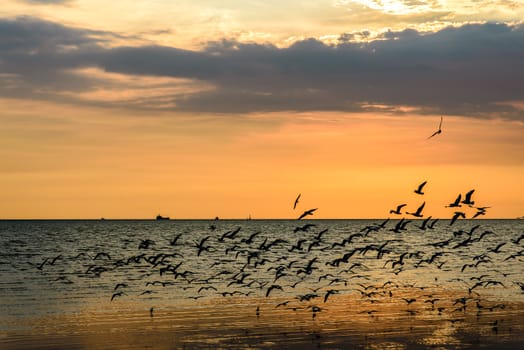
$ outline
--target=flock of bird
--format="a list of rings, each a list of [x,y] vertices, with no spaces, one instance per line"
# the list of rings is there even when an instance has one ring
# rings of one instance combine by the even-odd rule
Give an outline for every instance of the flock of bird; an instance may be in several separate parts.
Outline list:
[[[376,305],[382,301],[395,302],[409,314],[417,313],[410,306],[416,303],[440,314],[446,310],[452,314],[462,314],[468,306],[480,312],[506,307],[504,303],[490,303],[482,297],[481,291],[496,288],[524,292],[524,285],[518,272],[499,270],[498,264],[513,261],[521,262],[524,256],[524,233],[508,241],[501,241],[499,233],[481,227],[476,221],[466,220],[460,229],[455,229],[459,220],[484,215],[489,207],[475,205],[473,189],[463,195],[459,194],[447,207],[456,209],[448,223],[425,214],[426,201],[409,211],[406,203],[397,204],[388,212],[396,217],[353,230],[335,230],[320,220],[308,220],[319,208],[305,209],[297,216],[292,229],[270,234],[238,225],[224,230],[220,226],[232,226],[228,221],[216,221],[200,232],[177,232],[167,239],[158,237],[142,237],[139,241],[127,240],[125,254],[108,251],[80,252],[76,256],[57,255],[28,263],[42,274],[60,264],[77,267],[73,274],[53,276],[56,283],[75,283],[71,276],[95,279],[103,276],[114,283],[107,288],[107,300],[114,304],[126,298],[148,298],[161,305],[156,296],[163,294],[197,300],[202,298],[249,297],[258,300],[274,301],[274,309],[307,310],[313,318],[343,295],[353,295],[369,306],[361,311],[372,317],[377,313]],[[438,294],[438,287],[451,282],[460,296],[446,301],[446,296]],[[413,191],[417,198],[425,198],[425,180]],[[427,279],[434,271],[437,276],[453,275],[446,281]],[[293,203],[293,211],[299,210],[301,197],[300,193]],[[176,228],[177,221],[162,223],[167,228]],[[262,311],[258,304],[255,315],[259,316]],[[419,295],[415,291],[432,291]],[[154,305],[149,316],[154,317]],[[466,209],[475,212],[467,215]]]

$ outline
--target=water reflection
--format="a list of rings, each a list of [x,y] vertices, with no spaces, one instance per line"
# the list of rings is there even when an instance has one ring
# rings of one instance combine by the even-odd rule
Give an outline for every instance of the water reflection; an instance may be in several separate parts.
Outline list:
[[[381,222],[358,220],[315,220],[307,230],[292,221],[252,221],[217,221],[212,231],[207,221],[137,222],[0,222],[0,305],[4,311],[0,324],[0,344],[5,348],[63,347],[68,348],[216,348],[403,348],[412,345],[424,347],[469,347],[481,342],[487,344],[523,344],[523,294],[519,285],[524,275],[519,237],[524,231],[520,221],[482,221],[481,228],[473,229],[480,221],[463,221],[455,223],[451,231],[448,222],[441,221],[431,231],[421,231],[416,224],[399,233],[390,231],[399,221]],[[493,234],[480,236],[489,229]]]

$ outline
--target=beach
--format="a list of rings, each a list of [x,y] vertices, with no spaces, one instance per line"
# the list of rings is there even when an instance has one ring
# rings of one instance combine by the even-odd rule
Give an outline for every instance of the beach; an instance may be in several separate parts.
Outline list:
[[[368,312],[370,304],[357,296],[344,296],[319,304],[322,310],[313,315],[312,311],[306,307],[296,310],[287,307],[277,308],[266,300],[246,300],[242,298],[223,300],[217,305],[209,301],[204,304],[175,308],[155,308],[152,317],[148,309],[122,312],[94,310],[70,316],[58,316],[29,319],[23,324],[12,325],[17,330],[2,330],[0,341],[2,349],[10,350],[21,349],[355,349],[466,349],[474,348],[495,349],[518,349],[524,342],[524,309],[522,304],[509,304],[502,309],[479,311],[474,302],[468,302],[466,312],[438,311],[422,300],[409,306],[386,300],[372,303],[373,314]],[[411,296],[428,295],[420,291],[414,291]],[[442,299],[441,305],[452,306]],[[486,306],[497,304],[483,301]],[[433,295],[444,297],[432,291]],[[259,316],[255,314],[259,306]]]
[[[2,222],[1,306],[5,311],[0,319],[0,348],[5,349],[178,349],[189,348],[258,349],[343,349],[347,348],[370,349],[420,349],[515,348],[524,343],[524,294],[522,290],[522,222],[513,220],[460,221],[451,228],[448,222],[439,222],[430,233],[413,224],[400,233],[392,232],[400,221],[354,220],[307,220],[310,232],[296,232],[298,222],[291,220],[197,221],[34,221]],[[473,234],[456,234],[469,231]]]

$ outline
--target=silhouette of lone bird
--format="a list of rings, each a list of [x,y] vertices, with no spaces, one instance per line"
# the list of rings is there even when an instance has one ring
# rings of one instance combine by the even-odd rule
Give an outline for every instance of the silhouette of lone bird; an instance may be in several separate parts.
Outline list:
[[[473,189],[466,193],[465,198],[461,203],[471,206],[474,205],[475,202],[471,200],[471,198],[475,190]]]
[[[444,206],[447,207],[461,207],[461,194],[459,194],[453,203],[448,204],[450,205]]]
[[[422,212],[423,209],[425,205],[425,202],[423,202],[422,205],[420,205],[416,211],[417,212],[411,213],[412,212],[407,212],[405,213],[416,217],[423,217]]]
[[[420,195],[424,195],[424,192],[422,192],[424,186],[426,185],[427,181],[424,181],[424,182],[420,184],[416,190],[414,190],[415,193]]]
[[[296,209],[296,207],[298,203],[301,196],[301,194],[298,194],[298,195],[295,200],[294,202],[293,209]]]
[[[400,210],[405,206],[408,204],[401,204],[397,206],[396,210],[391,209],[389,213],[391,214],[395,214],[399,215],[401,214]]]
[[[302,213],[298,218],[298,220],[299,220],[309,215],[313,215],[313,212],[317,210],[319,208],[315,208],[313,209],[307,210]]]
[[[442,125],[443,117],[441,116],[439,127],[437,131],[436,131],[430,136],[427,138],[429,139],[441,133],[442,132],[442,128],[441,130]]]

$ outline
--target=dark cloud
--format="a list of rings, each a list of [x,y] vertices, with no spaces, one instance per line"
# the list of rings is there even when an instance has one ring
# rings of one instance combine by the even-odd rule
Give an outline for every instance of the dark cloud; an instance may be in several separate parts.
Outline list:
[[[228,40],[210,43],[203,50],[193,51],[161,46],[106,47],[111,34],[72,28],[31,18],[19,18],[14,20],[0,20],[0,67],[12,80],[15,75],[19,82],[18,88],[0,88],[2,94],[30,96],[47,84],[47,94],[62,90],[90,90],[89,78],[69,74],[72,69],[86,67],[97,67],[106,71],[125,74],[195,79],[215,88],[171,97],[179,110],[233,113],[292,110],[302,111],[315,110],[356,111],[371,108],[375,105],[390,106],[392,111],[398,110],[398,106],[412,106],[424,112],[524,119],[524,113],[505,102],[523,100],[524,64],[524,27],[504,24],[474,24],[447,28],[435,33],[420,33],[411,29],[398,32],[386,32],[380,39],[365,44],[353,42],[348,35],[342,35],[338,45],[327,45],[315,39],[299,41],[284,49],[268,44],[244,43]]]

